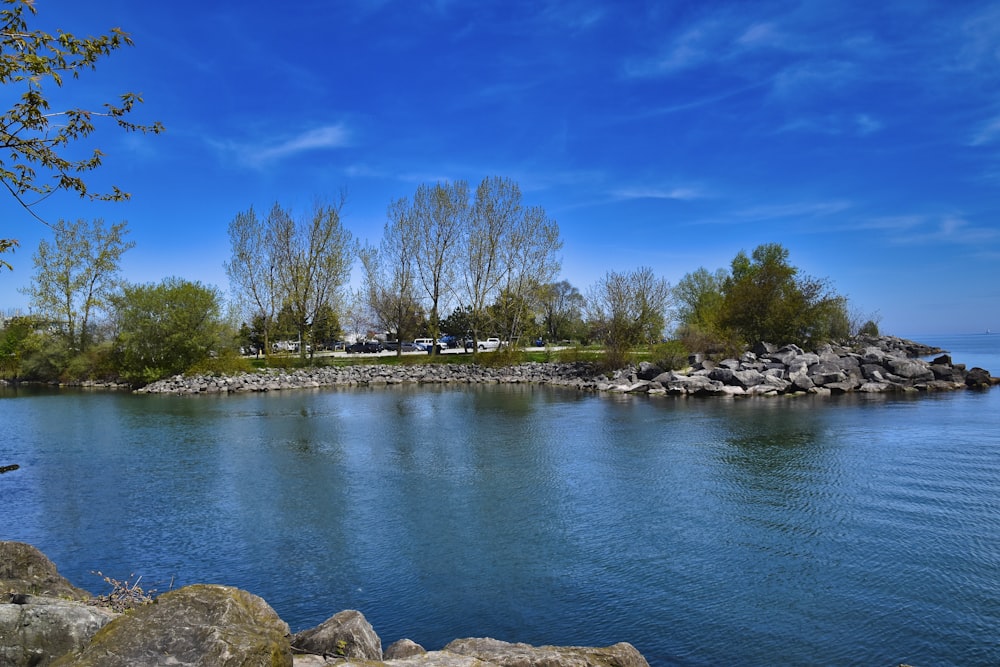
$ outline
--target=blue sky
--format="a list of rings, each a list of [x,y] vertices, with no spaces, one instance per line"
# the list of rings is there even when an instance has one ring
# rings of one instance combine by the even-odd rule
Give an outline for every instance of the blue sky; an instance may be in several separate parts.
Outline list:
[[[42,218],[127,220],[137,246],[123,258],[125,278],[139,283],[177,276],[227,288],[228,222],[251,205],[264,210],[276,201],[301,213],[346,194],[344,223],[362,242],[379,240],[390,200],[411,195],[420,183],[501,175],[518,181],[529,204],[540,205],[559,223],[564,244],[561,275],[584,292],[607,272],[649,266],[672,283],[697,267],[724,268],[739,250],[775,241],[789,249],[791,262],[810,275],[828,277],[861,313],[879,313],[883,331],[902,334],[1000,331],[1000,2],[734,2],[367,0],[138,3],[131,0],[37,0],[39,24],[84,36],[123,27],[136,41],[57,93],[80,106],[107,100],[125,91],[141,92],[146,100],[134,119],[164,122],[166,134],[147,137],[98,130],[92,142],[106,153],[105,166],[93,177],[93,188],[115,184],[134,195],[128,204],[94,204],[63,193],[37,206]],[[5,199],[0,202],[0,236],[20,239],[13,272],[0,274],[0,310],[26,306],[32,253],[49,230]]]

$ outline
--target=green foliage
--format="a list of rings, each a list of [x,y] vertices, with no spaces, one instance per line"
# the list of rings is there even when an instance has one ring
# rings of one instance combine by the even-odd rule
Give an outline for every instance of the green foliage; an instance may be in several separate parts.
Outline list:
[[[663,370],[677,370],[685,368],[689,365],[688,359],[690,352],[681,341],[675,340],[671,340],[666,342],[655,345],[651,348],[651,362]]]
[[[215,376],[228,375],[234,375],[253,372],[254,368],[250,360],[240,355],[237,351],[230,348],[225,348],[216,355],[207,357],[193,364],[186,372],[195,375],[211,375]]]
[[[846,338],[851,328],[846,299],[836,294],[827,280],[801,275],[798,269],[788,262],[789,251],[778,243],[759,245],[750,256],[741,251],[733,260],[729,274],[721,270],[713,274],[703,268],[684,276],[674,293],[678,303],[678,337],[689,349],[709,353],[733,354],[756,342],[764,341],[780,345],[793,343],[812,349],[824,342]]]
[[[222,344],[226,333],[221,318],[220,294],[215,289],[177,278],[168,278],[158,284],[126,285],[117,301],[116,313],[118,332],[116,347],[119,368],[123,379],[133,384],[143,384],[183,372],[224,348]]]
[[[13,253],[13,250],[19,245],[17,241],[13,239],[0,239],[0,255],[10,252]],[[12,271],[12,265],[4,259],[0,259],[0,269],[5,268]]]
[[[869,319],[861,326],[858,333],[862,335],[871,336],[876,337],[880,335],[878,324],[873,320]]]
[[[511,366],[519,364],[524,360],[523,353],[519,350],[513,347],[505,347],[489,352],[485,352],[475,355],[476,364],[486,367],[500,367]]]
[[[36,311],[61,327],[69,348],[83,352],[91,342],[94,317],[108,306],[110,297],[118,282],[120,257],[136,244],[125,240],[128,230],[125,221],[106,227],[101,218],[90,222],[81,219],[71,223],[61,219],[52,227],[55,237],[52,243],[42,239],[34,256],[35,273],[31,286],[23,291],[30,296]]]
[[[129,195],[113,185],[107,193],[91,193],[82,175],[101,166],[104,154],[95,148],[88,155],[72,145],[88,138],[96,129],[96,123],[103,119],[123,130],[158,133],[164,129],[159,122],[143,126],[127,119],[142,97],[130,92],[123,93],[118,102],[104,104],[102,111],[80,108],[52,109],[47,90],[49,84],[61,89],[67,81],[77,79],[88,70],[94,70],[100,60],[122,47],[132,45],[129,35],[116,27],[103,36],[80,38],[59,30],[55,35],[30,28],[27,21],[37,13],[33,0],[3,0],[0,12],[0,85],[5,87],[8,99],[16,99],[0,118],[0,181],[20,204],[30,211],[31,206],[58,190],[68,190],[90,200],[127,200]],[[10,248],[10,239],[0,242],[0,247]]]

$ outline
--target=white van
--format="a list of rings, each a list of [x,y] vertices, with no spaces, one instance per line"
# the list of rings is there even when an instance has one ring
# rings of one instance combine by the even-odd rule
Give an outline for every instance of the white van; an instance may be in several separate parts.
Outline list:
[[[433,339],[429,338],[418,338],[413,341],[415,345],[425,350],[430,348],[433,343]]]

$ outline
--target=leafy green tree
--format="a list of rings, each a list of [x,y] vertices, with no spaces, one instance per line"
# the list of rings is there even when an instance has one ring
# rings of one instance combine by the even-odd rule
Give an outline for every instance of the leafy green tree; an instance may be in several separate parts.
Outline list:
[[[340,291],[347,282],[356,249],[351,233],[342,224],[340,214],[340,206],[316,206],[310,218],[295,222],[287,212],[277,217],[274,235],[274,258],[284,303],[290,307],[300,339],[304,341],[308,339],[308,329],[322,306],[336,304],[340,298]],[[304,358],[306,353],[305,346],[300,346],[300,356]]]
[[[771,243],[758,246],[749,257],[742,250],[732,261],[730,276],[725,281],[724,290],[722,326],[734,332],[745,345],[763,341],[781,345],[791,343],[812,347],[821,342],[847,336],[849,332],[846,299],[834,293],[827,280],[800,275],[799,270],[788,262],[789,251],[779,244]]]
[[[453,335],[460,337],[471,336],[472,324],[472,310],[470,306],[456,306],[448,316],[441,321],[441,331]]]
[[[7,379],[19,379],[22,375],[22,361],[29,348],[28,340],[41,328],[38,319],[32,316],[17,316],[4,319],[1,318],[3,325],[0,329],[0,377]]]
[[[586,302],[579,290],[564,280],[542,286],[539,291],[539,304],[543,318],[544,336],[549,341],[573,340],[580,338],[584,333],[582,316]]]
[[[314,350],[322,348],[330,349],[334,346],[335,342],[342,339],[343,334],[337,312],[330,306],[325,304],[320,306],[315,317],[310,330],[310,338]]]
[[[117,299],[115,312],[117,329],[116,352],[120,374],[125,381],[135,384],[144,384],[185,371],[221,351],[227,331],[222,318],[221,294],[215,288],[177,278],[168,278],[157,284],[125,285]]]
[[[71,223],[60,219],[53,227],[55,237],[52,243],[42,240],[34,257],[36,273],[31,285],[24,290],[41,316],[55,322],[64,333],[66,349],[80,353],[85,352],[90,344],[93,319],[96,313],[107,308],[111,296],[119,282],[121,256],[136,243],[124,240],[129,231],[124,221],[108,227],[99,219],[89,222],[81,219]]]
[[[132,91],[124,93],[118,102],[104,104],[102,110],[79,108],[52,109],[49,96],[50,86],[61,89],[67,81],[79,79],[87,70],[95,70],[98,61],[132,42],[128,34],[117,28],[102,36],[81,38],[60,30],[54,35],[29,27],[28,22],[37,12],[33,0],[3,0],[0,15],[0,85],[4,86],[10,99],[17,99],[0,116],[0,182],[21,205],[33,215],[31,206],[59,190],[71,191],[86,199],[112,201],[129,199],[129,194],[112,185],[110,192],[91,192],[83,176],[101,166],[104,154],[94,147],[88,156],[75,146],[95,132],[99,121],[104,120],[128,132],[161,133],[164,127],[158,122],[146,125],[129,121],[129,115],[143,99]],[[14,239],[0,239],[0,254],[11,249]]]

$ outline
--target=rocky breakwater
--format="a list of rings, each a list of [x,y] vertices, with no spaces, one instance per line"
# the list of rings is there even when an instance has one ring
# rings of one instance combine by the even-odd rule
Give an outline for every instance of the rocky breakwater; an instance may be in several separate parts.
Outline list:
[[[139,388],[136,393],[185,395],[260,392],[326,387],[372,387],[413,384],[543,384],[587,391],[659,395],[694,396],[767,396],[772,395],[910,392],[984,388],[1000,383],[986,370],[955,363],[944,351],[898,337],[861,337],[844,345],[828,345],[813,353],[791,344],[779,348],[762,342],[738,358],[711,361],[696,354],[689,369],[668,372],[648,362],[608,374],[600,372],[595,364],[587,362],[551,363],[534,362],[508,366],[484,366],[473,364],[358,365],[339,367],[319,367],[286,371],[274,369],[230,376],[176,376]],[[937,355],[931,362],[919,358]]]
[[[941,350],[903,339],[886,337],[861,337],[846,345],[827,345],[815,352],[807,352],[795,345],[777,347],[762,342],[741,356],[714,362],[695,354],[691,368],[684,371],[664,371],[653,364],[645,363],[634,369],[618,372],[614,378],[599,385],[598,389],[603,391],[690,396],[770,396],[774,395],[912,392],[941,391],[971,388],[980,389],[1000,384],[1000,380],[981,368],[966,369],[964,364],[956,363]],[[919,357],[935,356],[930,362]]]
[[[593,364],[583,362],[561,363],[545,363],[533,362],[509,366],[485,366],[473,364],[424,364],[402,365],[368,364],[337,367],[317,367],[286,371],[275,369],[229,376],[189,376],[179,375],[136,389],[137,393],[160,394],[204,394],[262,392],[325,387],[375,387],[392,385],[439,384],[463,385],[476,384],[549,384],[593,391],[602,377]]]
[[[0,541],[0,664],[11,667],[86,667],[131,667],[137,665],[160,665],[214,667],[319,667],[324,665],[462,667],[648,667],[647,661],[632,645],[624,642],[605,647],[534,646],[485,638],[456,639],[439,651],[428,651],[411,639],[400,639],[383,650],[381,640],[360,611],[342,610],[317,627],[294,634],[263,599],[240,589],[217,585],[191,585],[168,592],[150,601],[143,601],[121,614],[95,605],[96,600],[61,577],[50,560],[29,544]]]

